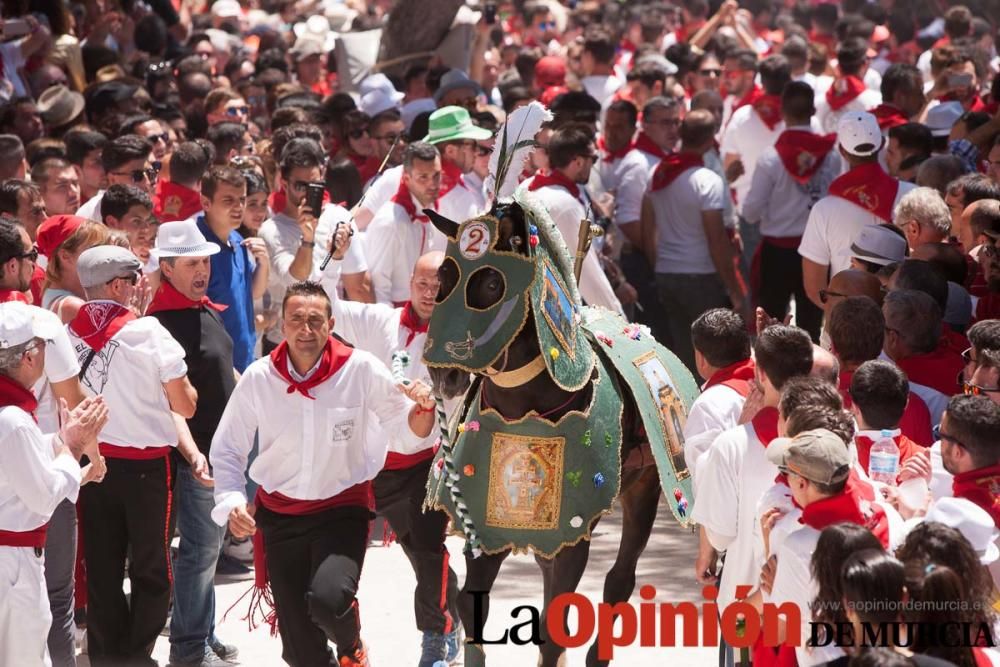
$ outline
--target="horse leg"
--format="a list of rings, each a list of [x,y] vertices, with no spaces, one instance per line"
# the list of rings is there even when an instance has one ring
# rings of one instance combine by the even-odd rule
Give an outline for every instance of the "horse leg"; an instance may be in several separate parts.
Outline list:
[[[542,559],[536,556],[536,560],[544,572],[548,569],[550,581],[547,589],[544,609],[540,621],[542,643],[540,647],[539,667],[560,667],[565,664],[565,649],[552,641],[547,632],[547,619],[549,602],[561,594],[574,592],[579,584],[587,564],[590,546],[590,540],[582,540],[573,546],[565,548],[552,559]],[[563,623],[566,628],[566,620],[564,616]]]
[[[611,605],[628,601],[635,587],[635,576],[638,559],[648,543],[657,512],[660,493],[660,483],[657,469],[654,465],[641,470],[640,476],[625,491],[621,496],[623,515],[622,532],[618,555],[615,562],[606,577],[603,598],[604,603]],[[597,659],[597,647],[595,642],[589,649],[586,661],[587,667],[604,667],[610,663]]]
[[[465,582],[457,597],[456,606],[467,636],[464,654],[464,663],[466,667],[486,667],[486,657],[482,645],[473,643],[473,637],[482,637],[489,611],[489,594],[503,562],[511,552],[506,551],[491,555],[484,554],[475,559],[469,553],[465,553],[466,569]]]

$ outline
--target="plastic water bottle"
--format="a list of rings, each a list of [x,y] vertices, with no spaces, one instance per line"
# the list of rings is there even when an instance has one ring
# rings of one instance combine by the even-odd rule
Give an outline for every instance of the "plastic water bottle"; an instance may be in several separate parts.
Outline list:
[[[890,430],[882,429],[880,438],[871,446],[869,458],[869,477],[874,481],[891,486],[896,486],[896,480],[899,470],[899,463],[900,453]]]

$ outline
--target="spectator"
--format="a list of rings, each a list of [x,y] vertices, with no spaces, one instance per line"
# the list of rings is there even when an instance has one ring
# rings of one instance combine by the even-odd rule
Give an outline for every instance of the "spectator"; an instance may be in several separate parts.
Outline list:
[[[80,203],[80,188],[78,176],[72,165],[63,159],[54,157],[44,159],[34,165],[31,171],[31,181],[37,184],[45,204],[46,211],[51,215],[73,215]]]
[[[108,185],[119,184],[136,186],[152,194],[157,176],[157,170],[153,168],[152,146],[147,140],[132,134],[126,134],[109,141],[102,151],[102,164],[106,172]],[[103,190],[88,200],[76,211],[76,215],[87,219],[100,220],[100,203],[103,197]]]
[[[985,199],[1000,199],[1000,184],[995,183],[982,174],[967,174],[949,183],[945,196],[945,203],[948,205],[952,220],[951,235],[961,239],[960,231],[963,227],[962,219],[965,212],[972,203]],[[971,246],[966,248],[967,252],[971,250]]]
[[[921,187],[928,187],[937,191],[941,197],[946,196],[948,184],[959,178],[964,172],[965,168],[960,160],[953,155],[933,155],[919,165],[915,183]]]
[[[907,243],[911,252],[923,244],[941,242],[948,238],[951,226],[951,220],[947,206],[938,194],[929,187],[918,187],[906,194],[894,208],[893,223],[905,233]]]
[[[150,253],[155,241],[156,222],[152,215],[152,201],[146,192],[134,186],[116,184],[108,188],[102,200],[101,211],[104,223],[109,229],[121,231],[127,235],[130,249],[143,265],[143,270],[146,274],[156,272],[157,266]]]
[[[954,396],[950,400],[942,417],[940,430],[942,465],[945,471],[953,476],[952,495],[975,503],[991,514],[995,523],[1000,527],[1000,514],[994,502],[995,497],[990,486],[1000,474],[1000,452],[997,445],[1000,441],[1000,405],[983,396]]]
[[[74,166],[80,185],[80,201],[87,201],[108,186],[107,175],[102,162],[102,155],[103,149],[107,142],[107,138],[99,132],[88,130],[79,130],[66,133],[63,138],[66,144],[67,154],[66,159]]]
[[[67,323],[75,317],[85,295],[74,268],[81,253],[89,248],[109,243],[110,231],[104,224],[74,216],[60,215],[48,218],[38,229],[35,241],[41,255],[47,258],[44,282],[39,306],[57,314],[63,323]]]
[[[614,72],[615,44],[611,34],[595,26],[584,35],[583,46],[581,54],[581,62],[584,76],[579,80],[586,92],[604,107],[606,103],[622,86],[623,82],[617,78]]]
[[[850,248],[851,268],[877,274],[904,261],[908,252],[906,240],[902,231],[888,223],[884,223],[877,225],[862,227]]]
[[[871,109],[871,113],[878,119],[880,129],[891,137],[891,132],[894,128],[906,125],[913,125],[910,120],[919,116],[926,103],[922,76],[919,70],[911,64],[899,62],[891,65],[882,75],[880,90],[882,103]]]
[[[39,226],[48,217],[44,200],[37,185],[31,182],[20,180],[12,179],[0,183],[0,213],[16,218],[24,227],[33,241]]]
[[[840,43],[836,51],[838,76],[818,104],[817,117],[821,130],[825,133],[836,132],[841,135],[840,124],[843,117],[857,114],[876,107],[883,102],[880,91],[868,89],[864,81],[868,68],[868,41],[860,37],[853,37]]]
[[[675,98],[661,97],[653,97],[642,109],[642,119],[641,128],[636,137],[634,149],[640,152],[646,160],[651,171],[663,158],[674,151],[680,138],[679,132],[681,125],[681,110]]]
[[[186,220],[202,210],[200,194],[200,186],[201,180],[212,161],[211,150],[205,144],[198,142],[185,142],[178,144],[171,156],[169,179],[158,179],[153,195],[153,213],[159,222],[163,223],[179,220]]]
[[[907,378],[901,370],[889,362],[872,359],[860,365],[853,374],[849,390],[853,413],[857,421],[859,430],[855,437],[859,463],[869,475],[870,448],[886,431],[890,431],[893,439],[899,450],[899,466],[903,465],[909,458],[922,451],[923,447],[903,434],[900,427],[910,394]]]
[[[464,181],[464,175],[472,170],[477,154],[477,142],[492,139],[492,131],[473,125],[468,111],[460,107],[446,107],[439,109],[430,115],[428,135],[422,140],[438,148],[441,159],[441,183],[435,208],[441,214],[459,223],[481,213],[477,208],[477,200]]]
[[[0,173],[0,182],[15,179],[24,180],[28,170],[24,145],[19,137],[13,134],[0,135]]]
[[[929,128],[919,123],[907,123],[891,128],[888,132],[888,140],[885,155],[889,175],[902,181],[915,182],[919,166],[930,157],[932,150],[932,139]]]

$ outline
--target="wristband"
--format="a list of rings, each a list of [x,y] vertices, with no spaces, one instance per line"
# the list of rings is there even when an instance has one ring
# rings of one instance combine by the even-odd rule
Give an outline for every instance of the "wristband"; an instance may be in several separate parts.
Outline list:
[[[414,414],[418,416],[426,413],[430,413],[434,412],[435,408],[431,407],[426,409],[422,408],[419,404],[416,404],[416,409]]]
[[[304,241],[304,239],[301,243],[302,246],[309,247],[314,247],[316,242],[312,241]]]

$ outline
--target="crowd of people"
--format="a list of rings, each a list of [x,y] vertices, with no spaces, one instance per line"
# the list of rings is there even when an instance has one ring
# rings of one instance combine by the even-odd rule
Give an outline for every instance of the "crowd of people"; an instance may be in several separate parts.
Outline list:
[[[172,665],[224,665],[236,661],[240,649],[216,634],[215,574],[253,570],[254,591],[290,665],[369,665],[356,599],[372,517],[384,517],[415,570],[414,628],[422,634],[420,667],[447,667],[462,649],[445,513],[420,510],[435,450],[436,406],[421,357],[448,239],[429,222],[428,209],[459,223],[486,212],[493,200],[490,154],[507,115],[530,103],[551,111],[518,180],[549,212],[572,252],[579,248],[582,219],[604,228],[581,264],[581,299],[644,325],[704,383],[684,425],[684,456],[694,484],[698,582],[719,586],[718,604],[796,604],[802,612],[802,646],[720,648],[719,665],[1000,665],[996,633],[1000,551],[1000,67],[996,2],[699,0],[605,3],[564,0],[472,4],[458,11],[454,34],[469,37],[463,55],[414,53],[359,73],[351,70],[353,36],[399,37],[390,15],[409,0],[167,2],[23,0],[4,4],[0,30],[0,606],[0,665],[73,665],[82,649],[93,664],[150,665],[154,643],[166,627]],[[912,630],[876,647],[805,646],[813,621],[853,626],[856,639],[878,623],[973,626],[972,639]],[[392,358],[401,349],[411,358],[402,383]]]

